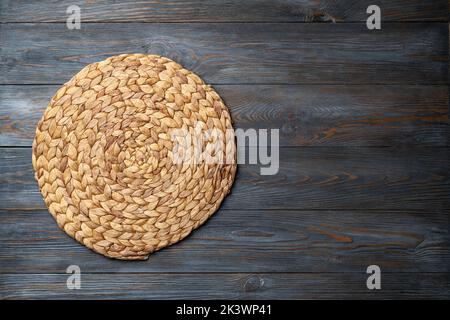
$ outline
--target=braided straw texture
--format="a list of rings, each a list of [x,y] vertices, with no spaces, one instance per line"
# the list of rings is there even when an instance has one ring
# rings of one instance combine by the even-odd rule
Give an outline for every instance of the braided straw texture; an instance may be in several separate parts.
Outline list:
[[[49,211],[63,230],[82,244],[107,257],[128,260],[138,260],[147,259],[150,253],[179,241],[207,220],[218,208],[224,198],[230,191],[236,173],[236,148],[231,119],[227,108],[217,93],[196,75],[168,58],[155,55],[133,54],[124,54],[88,65],[58,90],[51,100],[37,127],[33,147],[32,162],[40,189]],[[219,135],[210,138],[223,145],[223,150],[233,161],[224,163],[191,162],[178,164],[173,161],[173,140],[169,134],[171,129],[185,129],[192,133],[197,122],[205,130],[213,128],[225,133],[231,129],[232,140]]]

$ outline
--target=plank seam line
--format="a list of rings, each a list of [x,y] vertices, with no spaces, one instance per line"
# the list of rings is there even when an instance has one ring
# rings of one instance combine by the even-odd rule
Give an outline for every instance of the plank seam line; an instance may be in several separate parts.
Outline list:
[[[345,87],[349,86],[351,87],[374,86],[399,87],[407,86],[412,87],[422,86],[423,87],[449,87],[450,83],[446,82],[438,82],[410,83],[366,83],[362,82],[354,83],[347,83],[343,82],[335,83],[320,83],[322,82],[311,83],[301,82],[297,83],[293,82],[287,83],[279,82],[273,83],[267,82],[269,83],[255,83],[247,82],[245,83],[210,83],[210,85],[215,86],[294,86],[313,86],[311,87],[320,86],[326,86]],[[64,82],[59,83],[0,83],[0,88],[4,86],[61,86]],[[2,66],[0,63],[0,67]]]
[[[355,274],[366,275],[364,268],[360,271],[332,272],[248,272],[244,271],[230,272],[82,272],[82,275],[147,275],[151,274],[158,275],[219,275],[237,275],[241,274],[246,275],[284,275],[282,274],[291,275],[299,275],[303,274],[307,275],[312,274],[318,274],[316,275],[327,274],[331,275],[340,274]],[[450,275],[450,272],[429,271],[423,272],[418,271],[402,272],[395,272],[383,271],[383,274],[435,274]],[[60,273],[32,273],[8,272],[4,272],[0,274],[0,279],[2,275],[62,275],[67,276],[68,274],[64,272]]]
[[[302,146],[280,145],[280,149],[342,149],[347,150],[358,149],[400,149],[400,151],[404,149],[416,150],[433,149],[450,149],[450,145],[438,145],[434,146],[420,145],[410,145],[402,144],[400,145],[384,145],[376,146],[366,145],[368,146],[360,145],[354,146],[324,145]],[[0,149],[32,149],[31,145],[15,145],[0,145]],[[446,123],[441,123],[450,126],[450,122]],[[1,156],[0,160],[3,159]]]
[[[341,212],[370,212],[379,213],[383,212],[394,213],[414,214],[431,215],[444,214],[450,216],[450,212],[446,212],[450,209],[450,207],[444,207],[439,210],[429,210],[429,211],[421,209],[400,209],[396,208],[392,209],[379,209],[369,208],[365,209],[355,208],[324,208],[326,209],[314,208],[307,209],[299,208],[262,208],[258,209],[252,208],[245,209],[231,208],[220,208],[221,211],[240,211],[259,212],[263,211],[268,212],[272,211],[299,212],[320,212],[327,213],[328,211],[332,213]],[[30,214],[29,212],[33,211],[37,212],[42,211],[48,213],[48,208],[34,208],[30,209],[24,208],[19,209],[13,208],[0,208],[0,216],[6,212],[14,212],[26,215]],[[360,213],[363,215],[365,213]]]
[[[293,24],[316,25],[342,25],[365,24],[367,20],[349,21],[323,22],[287,20],[289,21],[247,21],[243,20],[231,21],[199,21],[193,20],[189,21],[138,21],[116,20],[107,20],[91,21],[82,21],[82,24],[158,24],[168,24],[166,25],[175,24]],[[391,24],[442,24],[449,23],[449,19],[440,19],[436,20],[404,20],[400,21],[390,20],[385,20],[384,23]],[[29,22],[21,21],[0,21],[0,23],[5,25],[10,24],[58,24],[65,25],[67,21],[33,21]]]

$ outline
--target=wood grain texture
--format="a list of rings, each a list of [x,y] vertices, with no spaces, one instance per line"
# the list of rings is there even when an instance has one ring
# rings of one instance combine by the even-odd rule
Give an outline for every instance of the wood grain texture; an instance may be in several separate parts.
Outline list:
[[[58,1],[4,0],[0,5],[0,299],[87,298],[303,299],[448,298],[450,289],[449,251],[450,171],[448,84],[449,3],[445,0],[381,0],[376,3],[382,9],[382,31],[368,31],[365,25],[369,0],[353,1],[300,0],[122,1],[91,0],[77,3],[68,0]],[[158,53],[178,61],[213,85],[229,106],[237,128],[280,128],[280,173],[275,176],[260,176],[259,166],[241,165],[230,197],[208,223],[182,242],[153,255],[149,261],[132,263],[107,259],[81,246],[60,231],[45,207],[33,177],[30,146],[37,121],[56,88],[87,64],[123,52]],[[367,291],[365,268],[371,263],[382,267],[382,291]],[[79,264],[82,271],[82,290],[67,291],[65,270],[69,264]],[[82,30],[68,30],[65,25],[67,6],[81,5]]]
[[[447,272],[450,261],[450,253],[447,214],[442,212],[387,211],[382,213],[362,210],[347,211],[249,210],[220,210],[206,224],[180,243],[153,254],[148,261],[128,263],[103,257],[78,244],[59,229],[52,217],[46,210],[30,211],[0,211],[0,273],[63,273],[70,264],[79,265],[84,272],[120,273],[135,272],[161,273],[168,272],[348,272],[362,273],[371,264],[381,265],[383,272]]]
[[[107,21],[138,22],[252,22],[348,22],[363,21],[367,19],[366,8],[374,2],[366,0],[353,1],[349,0],[332,1],[318,0],[277,0],[249,0],[245,1],[235,0],[212,0],[204,1],[200,0],[182,1],[108,1],[102,0],[79,2],[74,2],[69,0],[59,1],[18,1],[10,0],[1,2],[0,11],[0,22],[65,22],[67,18],[66,8],[75,3],[80,6],[82,16],[82,22],[98,22]],[[447,21],[448,4],[446,0],[379,0],[375,3],[381,7],[384,21]]]
[[[222,207],[228,209],[353,209],[357,208],[390,210],[391,209],[414,210],[442,210],[450,208],[449,185],[449,150],[445,148],[379,148],[307,147],[303,148],[280,148],[280,170],[276,176],[261,176],[259,165],[239,165],[237,178],[231,193],[224,202]],[[46,209],[34,178],[31,163],[31,150],[27,148],[2,148],[0,156],[0,209],[21,210]]]
[[[4,288],[0,293],[0,298],[7,299],[115,299],[246,299],[398,299],[448,299],[449,275],[445,273],[426,273],[412,274],[384,273],[382,279],[382,290],[369,291],[366,286],[367,273],[362,272],[358,274],[349,274],[345,273],[331,274],[324,273],[288,274],[169,274],[81,274],[81,290],[68,290],[66,286],[67,274],[54,274],[38,275],[4,274],[0,275],[0,282]]]
[[[276,84],[371,84],[375,83],[392,84],[446,84],[448,73],[448,25],[444,23],[385,23],[381,32],[368,31],[365,24],[282,24],[258,23],[242,24],[238,23],[212,24],[158,24],[120,23],[108,24],[85,24],[81,30],[68,30],[64,24],[0,24],[2,41],[0,67],[0,84],[62,84],[87,64],[120,53],[152,53],[164,55],[178,62],[202,77],[210,84],[241,84],[245,83]]]
[[[447,146],[450,132],[448,113],[448,86],[393,86],[389,85],[379,86],[357,85],[353,86],[331,85],[310,86],[306,85],[217,85],[215,87],[230,109],[235,128],[276,128],[280,129],[280,145],[285,146],[415,146]],[[36,125],[51,98],[60,86],[54,85],[0,85],[0,146],[31,146]]]

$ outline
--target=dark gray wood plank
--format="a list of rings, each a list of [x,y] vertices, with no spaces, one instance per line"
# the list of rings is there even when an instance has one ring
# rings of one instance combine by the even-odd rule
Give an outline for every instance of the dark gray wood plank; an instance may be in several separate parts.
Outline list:
[[[203,226],[182,242],[151,255],[147,262],[132,262],[109,259],[93,252],[72,239],[59,229],[52,217],[46,210],[31,211],[0,211],[0,273],[64,273],[68,265],[76,264],[85,272],[112,272],[116,273],[133,272],[340,272],[363,272],[370,265],[376,263],[386,272],[447,272],[450,261],[450,253],[448,229],[448,214],[444,212],[387,211],[382,213],[362,210],[348,211],[228,210],[220,210]]]
[[[385,148],[300,147],[298,148],[280,148],[280,170],[276,176],[261,176],[259,165],[240,165],[235,183],[231,193],[224,202],[223,208],[230,209],[373,209],[387,210],[391,209],[414,210],[441,210],[450,208],[449,183],[450,162],[449,157],[450,150],[446,148]],[[46,209],[34,180],[31,162],[31,148],[2,148],[0,156],[0,209],[25,210]]]
[[[358,85],[352,86],[332,85],[320,85],[316,86],[300,85],[287,86],[281,85],[218,85],[214,87],[226,102],[231,112],[235,128],[276,128],[280,129],[280,145],[285,146],[396,146],[400,145],[447,146],[450,132],[448,113],[448,86],[376,86]],[[34,137],[35,127],[50,99],[57,89],[58,85],[0,85],[0,146],[31,146]]]
[[[0,274],[0,281],[3,289],[0,293],[1,299],[118,299],[273,299],[448,299],[449,281],[449,273],[429,273],[409,274],[387,273],[382,274],[382,290],[368,290],[366,286],[367,273],[356,274],[339,273],[335,274],[312,273],[298,274],[176,274],[81,274],[81,290],[68,290],[66,286],[67,275],[60,275],[50,274],[42,275]]]
[[[319,24],[271,23],[158,24],[120,23],[108,24],[84,24],[82,30],[68,30],[64,24],[0,24],[1,41],[0,84],[60,84],[66,81],[88,63],[100,60],[112,55],[127,52],[157,53],[172,58],[198,74],[211,84],[240,84],[245,83],[276,84],[372,84],[376,83],[391,84],[446,84],[448,72],[448,25],[444,23],[385,23],[381,32],[368,31],[365,24]]]
[[[366,8],[374,2],[366,0],[353,1],[349,0],[340,1],[310,0],[297,1],[287,0],[276,1],[272,0],[249,0],[245,1],[237,0],[212,0],[204,1],[200,0],[182,1],[112,1],[98,0],[79,3],[68,0],[60,1],[11,1],[1,1],[0,10],[0,22],[65,22],[67,18],[66,10],[68,6],[76,4],[80,6],[83,22],[95,21],[152,22],[235,22],[239,21],[246,22],[268,21],[275,22],[343,22],[363,21],[367,19]],[[375,3],[382,9],[383,21],[447,21],[448,4],[446,0],[379,0]]]

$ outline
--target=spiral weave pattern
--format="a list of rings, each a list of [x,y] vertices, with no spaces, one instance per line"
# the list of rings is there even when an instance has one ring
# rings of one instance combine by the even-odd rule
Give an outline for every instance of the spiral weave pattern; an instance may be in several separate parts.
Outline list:
[[[49,211],[63,230],[78,241],[97,252],[109,257],[128,260],[145,259],[153,252],[179,241],[207,220],[218,208],[223,199],[230,191],[236,171],[236,149],[231,119],[227,108],[217,93],[196,75],[168,58],[155,55],[133,54],[124,54],[88,65],[58,90],[51,100],[37,127],[33,147],[32,162],[40,189]],[[230,161],[212,163],[203,161],[176,163],[174,159],[174,142],[170,132],[175,128],[198,134],[195,128],[220,130],[224,135],[210,135],[201,147],[204,151],[212,143],[222,145],[221,151]],[[226,139],[227,133],[231,131],[233,135],[232,139]]]

